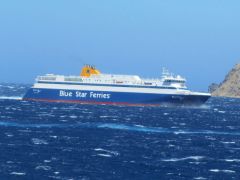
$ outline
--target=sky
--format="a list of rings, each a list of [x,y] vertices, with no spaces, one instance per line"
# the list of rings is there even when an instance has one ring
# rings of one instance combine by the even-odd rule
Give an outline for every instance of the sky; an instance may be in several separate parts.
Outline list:
[[[227,73],[236,63],[240,63],[240,0],[234,0],[127,0],[45,0],[37,1],[15,0],[0,1],[0,82],[33,83],[36,76],[48,73],[71,75],[78,75],[84,64],[93,64],[103,73],[126,74],[135,74],[145,78],[160,77],[162,68],[165,67],[175,74],[179,74],[186,78],[188,87],[194,90],[207,91],[209,85],[213,82],[220,83]]]

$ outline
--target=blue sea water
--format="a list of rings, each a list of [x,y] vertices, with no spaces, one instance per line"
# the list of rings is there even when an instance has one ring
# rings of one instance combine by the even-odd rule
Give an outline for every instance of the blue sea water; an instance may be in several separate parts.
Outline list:
[[[177,107],[135,107],[54,103],[32,102],[22,101],[21,97],[29,86],[18,84],[0,84],[0,179],[58,179],[62,180],[75,179],[89,180],[94,179],[104,180],[115,179],[157,180],[162,179],[194,179],[198,180],[211,179],[240,179],[240,99],[212,98],[202,107],[181,108]]]

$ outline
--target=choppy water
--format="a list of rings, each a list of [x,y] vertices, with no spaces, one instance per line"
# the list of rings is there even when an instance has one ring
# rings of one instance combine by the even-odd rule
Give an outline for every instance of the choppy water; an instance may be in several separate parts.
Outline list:
[[[240,100],[234,99],[212,98],[204,107],[198,108],[137,107],[87,105],[73,104],[32,102],[20,101],[21,97],[28,87],[24,85],[0,84],[0,179],[81,179],[85,180],[96,179],[144,179],[154,180],[163,179],[240,179]]]

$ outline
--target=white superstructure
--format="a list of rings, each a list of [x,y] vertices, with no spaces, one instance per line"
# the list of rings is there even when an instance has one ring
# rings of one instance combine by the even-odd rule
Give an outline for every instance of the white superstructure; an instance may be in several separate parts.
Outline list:
[[[164,70],[162,74],[162,77],[158,79],[148,79],[140,78],[139,76],[135,75],[126,75],[104,74],[94,74],[89,77],[75,76],[65,76],[61,75],[47,74],[43,76],[38,76],[36,80],[39,83],[49,82],[70,83],[77,83],[88,84],[95,85],[93,84],[114,85],[119,85],[119,86],[123,85],[128,86],[159,87],[167,88],[182,89],[187,89],[186,84],[186,79],[178,75],[176,76],[173,75]]]

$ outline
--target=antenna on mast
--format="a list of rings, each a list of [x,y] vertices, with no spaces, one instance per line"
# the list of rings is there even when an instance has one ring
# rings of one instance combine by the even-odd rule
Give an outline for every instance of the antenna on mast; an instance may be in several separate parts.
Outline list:
[[[167,68],[163,67],[162,70],[162,77],[168,77],[170,74]]]

